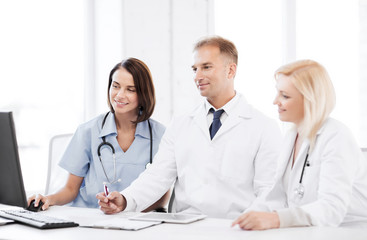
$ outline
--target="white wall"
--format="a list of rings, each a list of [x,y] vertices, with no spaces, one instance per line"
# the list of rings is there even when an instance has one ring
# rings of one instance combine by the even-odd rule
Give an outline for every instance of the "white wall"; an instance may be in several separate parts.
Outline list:
[[[95,59],[88,63],[86,70],[86,120],[109,109],[107,108],[106,91],[109,72],[115,64],[125,58],[134,57],[141,59],[148,65],[152,73],[156,90],[157,104],[153,117],[167,125],[173,115],[187,111],[200,99],[192,79],[192,48],[194,43],[203,36],[213,34],[213,0],[152,0],[111,0],[107,1],[95,0],[86,0],[87,10],[86,18],[89,19],[86,33],[87,54],[87,59]],[[96,82],[95,88],[90,83]]]
[[[361,103],[360,112],[360,117],[361,127],[360,131],[361,135],[360,143],[361,141],[361,146],[366,147],[367,145],[367,109],[366,105],[367,101],[367,73],[366,69],[367,63],[367,34],[365,33],[367,28],[367,0],[359,0],[359,20],[360,25],[359,29],[360,33],[360,39],[359,60],[360,58],[359,67],[360,76],[359,95],[359,102]]]

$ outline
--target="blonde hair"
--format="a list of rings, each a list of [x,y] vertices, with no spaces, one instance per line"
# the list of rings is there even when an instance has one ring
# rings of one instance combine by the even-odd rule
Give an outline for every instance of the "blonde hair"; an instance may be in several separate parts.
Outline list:
[[[320,64],[312,60],[300,60],[285,65],[276,70],[275,77],[277,79],[279,75],[284,75],[289,77],[296,88],[303,96],[304,100],[304,118],[300,127],[301,131],[300,134],[309,139],[311,152],[315,144],[317,133],[334,108],[335,104],[335,90],[328,74],[325,68]]]

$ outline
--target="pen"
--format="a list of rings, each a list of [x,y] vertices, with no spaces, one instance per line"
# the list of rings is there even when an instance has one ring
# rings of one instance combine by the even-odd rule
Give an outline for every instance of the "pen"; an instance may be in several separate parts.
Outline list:
[[[106,198],[108,196],[109,192],[108,188],[106,184],[104,184],[104,191]]]

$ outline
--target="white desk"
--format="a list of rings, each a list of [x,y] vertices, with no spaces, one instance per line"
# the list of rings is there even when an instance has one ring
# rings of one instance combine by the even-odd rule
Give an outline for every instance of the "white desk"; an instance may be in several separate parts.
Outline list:
[[[230,225],[232,221],[227,219],[220,219],[208,218],[204,220],[189,224],[162,224],[137,231],[110,230],[86,228],[81,227],[57,229],[43,230],[38,229],[19,224],[11,224],[0,226],[0,239],[38,239],[36,240],[45,239],[49,240],[60,239],[64,240],[83,239],[94,240],[135,239],[133,240],[146,239],[157,239],[161,240],[184,239],[206,239],[210,240],[221,239],[240,239],[251,240],[255,239],[274,240],[283,240],[292,239],[301,240],[305,239],[310,240],[318,239],[343,240],[347,239],[354,240],[367,240],[367,227],[363,228],[347,227],[332,228],[322,227],[294,228],[269,230],[263,231],[244,231],[236,227],[231,229]],[[53,206],[48,210],[41,213],[73,220],[80,223],[85,223],[93,219],[104,219],[112,216],[104,215],[99,209],[91,209]],[[122,216],[127,214],[120,213]]]

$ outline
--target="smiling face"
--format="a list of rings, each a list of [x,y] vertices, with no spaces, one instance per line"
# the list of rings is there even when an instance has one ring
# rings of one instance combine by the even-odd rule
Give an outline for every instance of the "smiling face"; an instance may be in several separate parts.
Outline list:
[[[214,106],[222,103],[226,98],[225,102],[226,101],[234,96],[234,89],[233,80],[235,73],[236,68],[234,63],[230,64],[226,56],[220,53],[219,47],[208,45],[207,46],[203,46],[196,50],[194,54],[194,63],[192,67],[194,74],[194,80],[196,85],[202,96],[207,98],[210,103]]]
[[[302,122],[304,118],[304,98],[302,94],[298,91],[292,82],[290,77],[280,74],[276,80],[276,84],[277,94],[275,98],[273,103],[278,106],[279,117],[280,121],[291,122],[299,126]]]
[[[126,69],[122,67],[115,71],[112,77],[112,82],[110,87],[109,94],[110,102],[116,114],[124,114],[131,115],[132,118],[136,117],[138,113],[137,109],[139,104],[138,97],[134,83],[133,77]]]

